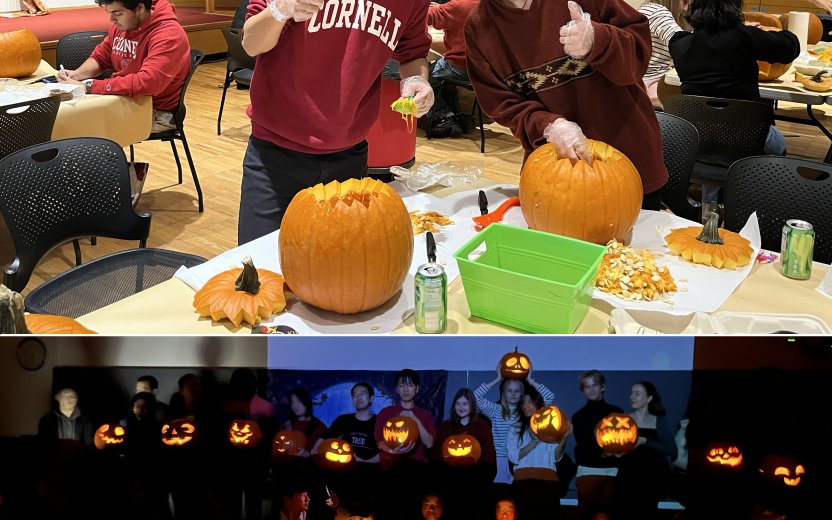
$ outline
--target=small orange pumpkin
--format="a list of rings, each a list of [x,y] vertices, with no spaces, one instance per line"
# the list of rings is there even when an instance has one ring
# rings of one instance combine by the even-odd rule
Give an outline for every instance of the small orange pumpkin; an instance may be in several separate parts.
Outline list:
[[[525,379],[528,375],[531,364],[529,357],[525,354],[518,351],[518,347],[515,347],[514,352],[509,352],[502,357],[499,364],[501,377],[507,379]]]
[[[187,419],[176,419],[165,423],[162,427],[161,432],[161,439],[162,443],[168,446],[173,446],[177,447],[189,444],[196,438],[197,434],[196,424],[192,421]]]
[[[251,259],[247,256],[242,262],[243,268],[234,268],[218,274],[210,279],[195,295],[193,304],[196,310],[201,316],[219,320],[227,317],[236,327],[245,322],[254,325],[259,321],[283,310],[287,304],[283,290],[284,282],[283,277],[269,270],[255,268]]]
[[[279,243],[281,269],[289,287],[302,301],[320,308],[343,314],[352,314],[379,307],[400,291],[413,258],[413,233],[409,214],[400,196],[388,184],[369,178],[363,178],[317,185],[299,192],[288,206],[281,224]]]
[[[259,443],[262,438],[262,431],[257,422],[253,420],[236,419],[231,421],[228,431],[228,441],[234,446],[242,448],[249,448],[254,447]]]
[[[9,78],[20,78],[30,76],[38,69],[41,59],[41,47],[36,35],[32,31],[25,29],[0,33],[0,77]]]
[[[719,268],[734,269],[744,266],[750,263],[753,250],[749,240],[736,233],[718,227],[718,214],[713,212],[704,226],[692,226],[672,230],[665,238],[668,247],[674,254],[694,263],[708,265]]]
[[[25,319],[26,325],[33,334],[65,334],[69,335],[84,334],[97,334],[93,331],[88,329],[74,319],[68,317],[52,315],[34,314],[26,314]]]
[[[444,462],[449,465],[454,466],[467,466],[476,464],[479,460],[481,456],[481,446],[478,440],[474,436],[466,434],[450,435],[443,443],[441,449],[441,454]]]
[[[708,448],[706,455],[706,461],[708,465],[717,467],[726,466],[731,469],[738,469],[742,468],[743,462],[743,456],[738,446],[728,443],[712,443]]]
[[[805,467],[792,457],[780,455],[768,455],[763,461],[758,471],[765,477],[776,483],[781,483],[785,486],[790,487],[798,487],[805,473]]]
[[[559,157],[553,144],[545,144],[534,151],[527,159],[522,168],[519,189],[519,196],[524,217],[530,228],[604,245],[614,238],[620,241],[627,238],[635,223],[641,208],[643,194],[642,181],[633,163],[622,153],[608,144],[589,139],[586,144],[593,157],[592,166],[580,160],[573,164],[571,160]]]
[[[281,430],[273,437],[272,454],[276,457],[297,455],[303,451],[306,447],[307,442],[306,437],[303,433],[297,430]]]
[[[351,463],[354,460],[352,446],[347,442],[337,438],[330,438],[323,441],[318,449],[318,454],[322,457],[324,465],[331,468],[342,467]]]

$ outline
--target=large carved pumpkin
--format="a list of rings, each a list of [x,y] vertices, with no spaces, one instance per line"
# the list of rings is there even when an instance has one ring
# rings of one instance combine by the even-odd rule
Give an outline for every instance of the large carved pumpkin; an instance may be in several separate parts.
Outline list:
[[[728,443],[713,443],[707,447],[706,460],[708,466],[719,468],[732,469],[738,469],[742,468],[743,462],[743,457],[739,447],[734,444]]]
[[[506,379],[525,379],[528,375],[531,364],[530,360],[526,354],[519,352],[516,346],[514,352],[507,353],[501,358],[499,366],[501,376]]]
[[[15,31],[0,33],[0,77],[11,78],[18,78],[30,76],[37,70],[41,60],[41,46],[36,36],[32,31],[25,29]]]
[[[820,19],[816,14],[809,12],[809,20],[807,38],[807,43],[813,45],[818,43],[821,39],[823,35],[823,25]],[[782,13],[779,18],[783,29],[788,30],[789,13]]]
[[[530,428],[541,442],[550,443],[560,443],[566,434],[568,429],[568,421],[565,415],[555,405],[549,405],[543,407],[532,415],[530,419]]]
[[[330,438],[323,441],[318,449],[318,453],[321,457],[322,461],[324,465],[331,468],[342,467],[350,464],[354,460],[352,446],[347,442],[337,438]]]
[[[529,228],[605,245],[613,238],[623,241],[627,239],[638,217],[643,198],[642,183],[638,171],[627,157],[615,148],[600,141],[587,140],[587,145],[593,156],[592,166],[580,160],[573,164],[571,160],[559,157],[553,145],[548,143],[540,147],[529,156],[522,168],[519,190],[522,211]]]
[[[163,443],[168,446],[182,446],[190,444],[195,438],[197,434],[196,425],[193,421],[186,419],[177,419],[165,423],[162,428],[161,433],[161,439]]]
[[[622,413],[612,413],[603,418],[596,426],[594,431],[595,437],[597,443],[604,453],[612,455],[628,453],[636,447],[639,435],[637,425],[634,419],[629,415]]]
[[[396,416],[387,420],[382,429],[382,440],[389,448],[394,449],[407,444],[415,443],[419,438],[419,430],[415,421],[411,417]]]
[[[769,455],[763,461],[758,472],[771,481],[779,484],[780,483],[789,488],[798,486],[805,473],[803,465],[793,458],[788,456],[776,455]]]
[[[94,445],[97,449],[102,450],[108,447],[121,444],[126,440],[126,429],[122,426],[118,424],[113,424],[105,423],[98,428],[95,433],[93,439]]]
[[[297,455],[305,449],[307,441],[305,436],[302,432],[295,430],[282,430],[277,433],[273,439],[272,452],[273,456],[290,456]]]
[[[478,440],[474,436],[466,434],[451,435],[444,441],[441,450],[442,457],[445,463],[452,466],[466,466],[475,465],[481,457],[481,446]]]
[[[279,238],[281,270],[289,287],[302,301],[320,308],[344,314],[351,314],[373,309],[385,303],[401,289],[413,256],[413,233],[408,211],[399,195],[385,183],[368,178],[317,185],[299,192],[290,203],[283,218]]]
[[[26,325],[33,334],[65,334],[69,335],[84,334],[95,334],[95,332],[88,329],[72,318],[61,316],[37,314],[26,314],[25,319]]]
[[[228,439],[231,445],[242,448],[249,448],[254,447],[259,443],[262,438],[262,432],[257,422],[253,420],[248,420],[236,419],[231,421],[228,432]]]

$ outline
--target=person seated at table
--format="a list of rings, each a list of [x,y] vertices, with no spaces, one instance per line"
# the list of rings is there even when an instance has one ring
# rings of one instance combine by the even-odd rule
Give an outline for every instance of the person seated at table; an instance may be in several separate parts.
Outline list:
[[[650,58],[651,39],[648,19],[620,0],[599,0],[585,3],[586,13],[577,2],[558,0],[481,0],[466,22],[465,31],[468,72],[483,111],[519,138],[526,155],[547,142],[552,143],[560,156],[592,163],[592,157],[587,147],[587,137],[610,144],[628,157],[639,171],[643,186],[643,209],[661,209],[661,190],[669,178],[663,157],[660,132],[654,108],[645,90],[642,79]]]
[[[431,64],[429,81],[434,90],[435,96],[434,105],[427,116],[433,120],[429,137],[455,137],[461,135],[469,126],[466,114],[461,114],[456,88],[448,84],[442,89],[442,97],[436,96],[442,80],[449,79],[469,82],[466,64],[464,33],[464,24],[469,14],[480,0],[451,0],[442,4],[432,2],[429,8],[427,20],[428,25],[444,31],[444,44],[446,48],[444,55]]]
[[[654,107],[662,108],[662,104],[658,97],[657,90],[658,84],[666,73],[674,66],[668,47],[669,39],[676,33],[684,30],[681,25],[684,21],[681,15],[687,11],[691,0],[649,0],[644,2],[638,7],[638,11],[646,16],[649,22],[652,44],[652,54],[643,81],[648,94]]]
[[[693,32],[678,32],[671,38],[669,48],[680,80],[682,94],[754,101],[762,101],[758,85],[758,60],[774,63],[791,63],[800,53],[799,39],[789,31],[766,31],[743,22],[742,0],[693,0],[685,18],[693,28]],[[772,125],[763,151],[769,155],[786,155],[785,137]],[[712,203],[717,201],[719,186],[705,184],[702,191],[702,201]]]
[[[57,74],[58,81],[62,83],[86,84],[86,93],[134,96],[153,96],[153,133],[176,128],[172,114],[178,107],[180,94],[190,69],[190,46],[186,35],[176,16],[173,5],[166,0],[96,0],[97,4],[108,12],[112,24],[107,35],[82,65],[76,69]],[[107,69],[114,69],[112,77],[105,79],[94,79]]]

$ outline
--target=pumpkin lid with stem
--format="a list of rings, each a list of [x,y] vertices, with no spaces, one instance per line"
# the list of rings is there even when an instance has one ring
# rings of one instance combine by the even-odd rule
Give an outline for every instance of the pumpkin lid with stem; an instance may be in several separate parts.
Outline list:
[[[692,262],[719,268],[735,269],[749,264],[754,250],[748,239],[734,232],[718,227],[719,219],[717,213],[712,213],[704,226],[691,226],[683,228],[673,229],[665,238],[668,247],[672,253]]]

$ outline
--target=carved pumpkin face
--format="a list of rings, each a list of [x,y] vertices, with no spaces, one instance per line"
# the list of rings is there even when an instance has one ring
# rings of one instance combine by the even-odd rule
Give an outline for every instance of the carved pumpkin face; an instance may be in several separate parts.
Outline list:
[[[769,455],[764,460],[759,471],[766,477],[779,483],[782,478],[782,483],[788,487],[795,487],[799,485],[802,477],[805,473],[804,467],[791,457],[776,455]]]
[[[622,454],[627,453],[635,448],[639,437],[638,428],[635,421],[631,416],[621,413],[613,413],[605,417],[596,425],[595,432],[596,442],[606,454]]]
[[[710,445],[707,451],[706,456],[707,463],[712,466],[726,466],[730,468],[741,468],[743,463],[743,458],[740,449],[735,445],[724,443],[715,443]]]
[[[336,466],[349,464],[353,459],[353,451],[351,446],[348,442],[335,438],[323,440],[319,448],[318,452],[328,465],[334,465]]]
[[[116,445],[123,443],[126,437],[126,429],[122,426],[118,424],[102,424],[96,431],[94,437],[94,444],[97,449],[104,449],[109,446]]]
[[[533,414],[530,419],[530,427],[532,431],[538,438],[541,442],[552,443],[558,443],[562,440],[566,433],[568,428],[568,420],[556,406],[550,405],[542,408]]]
[[[406,444],[415,443],[419,438],[419,431],[416,423],[412,418],[401,416],[395,416],[386,421],[382,429],[383,442],[392,449],[395,449]]]
[[[194,422],[186,419],[179,419],[165,423],[162,428],[162,441],[165,445],[172,446],[180,446],[188,444],[196,437],[196,427]]]
[[[262,432],[257,422],[252,420],[238,420],[232,420],[229,426],[228,435],[228,439],[231,444],[238,447],[253,447],[257,445],[262,438]]]
[[[500,373],[503,378],[508,379],[522,379],[527,378],[531,364],[530,360],[526,354],[519,353],[516,346],[514,352],[507,353],[500,359]]]
[[[459,466],[473,465],[477,463],[481,455],[481,445],[475,437],[465,434],[449,436],[443,443],[441,452],[444,462],[450,465]]]
[[[285,430],[277,433],[273,439],[272,450],[273,455],[278,456],[284,455],[291,456],[299,454],[306,446],[306,437],[302,432],[294,430]]]

